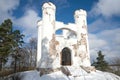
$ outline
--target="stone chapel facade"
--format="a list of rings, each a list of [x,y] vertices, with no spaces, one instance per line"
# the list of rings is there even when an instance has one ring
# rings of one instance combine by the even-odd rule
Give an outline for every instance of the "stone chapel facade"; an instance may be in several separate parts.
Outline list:
[[[58,68],[62,66],[73,66],[77,67],[82,66],[88,67],[91,66],[90,60],[89,47],[88,38],[87,27],[87,23],[86,19],[87,15],[86,11],[81,9],[80,10],[76,10],[74,14],[75,23],[71,23],[65,24],[62,22],[56,21],[55,19],[55,15],[56,9],[55,5],[50,2],[43,4],[42,9],[42,20],[40,21],[38,21],[38,43],[37,60],[37,68],[51,68],[53,69]],[[57,29],[58,30],[62,30],[62,34],[56,34]]]

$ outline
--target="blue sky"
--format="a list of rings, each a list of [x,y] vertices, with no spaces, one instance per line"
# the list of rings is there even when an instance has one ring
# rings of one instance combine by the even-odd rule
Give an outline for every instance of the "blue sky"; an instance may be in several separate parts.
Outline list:
[[[105,54],[107,59],[109,60],[114,57],[120,57],[120,10],[119,8],[120,0],[0,0],[0,23],[2,23],[5,19],[9,18],[11,19],[13,23],[14,29],[19,29],[26,36],[24,39],[27,43],[31,37],[37,37],[37,21],[41,19],[42,15],[41,8],[43,3],[51,1],[49,2],[51,2],[55,4],[57,9],[56,12],[56,20],[61,21],[67,24],[68,23],[74,23],[74,19],[73,14],[74,16],[74,11],[78,9],[82,9],[86,10],[88,15],[87,18],[88,26],[88,30],[90,49],[90,53],[92,57],[96,56],[98,51],[101,50]]]

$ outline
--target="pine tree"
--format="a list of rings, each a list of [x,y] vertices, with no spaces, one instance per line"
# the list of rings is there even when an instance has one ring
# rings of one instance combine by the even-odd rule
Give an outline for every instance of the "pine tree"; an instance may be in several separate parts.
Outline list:
[[[108,64],[104,59],[104,56],[100,50],[98,53],[98,57],[96,58],[96,62],[92,62],[94,63],[91,65],[95,66],[96,69],[103,71],[105,71],[109,69]]]
[[[23,43],[23,39],[24,35],[19,32],[21,31],[17,30],[14,30],[13,32],[13,28],[12,23],[10,19],[8,19],[4,21],[0,26],[0,71],[2,68],[3,62],[4,64],[7,60],[6,57],[11,53],[15,52],[19,46],[21,46]]]
[[[6,61],[6,57],[10,52],[12,47],[10,43],[11,43],[12,39],[12,34],[11,36],[12,32],[12,21],[11,23],[10,19],[6,20],[0,25],[0,71],[2,68],[3,63],[7,62]]]

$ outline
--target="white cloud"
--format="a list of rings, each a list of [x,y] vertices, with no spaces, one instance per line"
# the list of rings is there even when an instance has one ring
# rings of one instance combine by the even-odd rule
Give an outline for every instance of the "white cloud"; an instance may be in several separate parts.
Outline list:
[[[120,25],[120,21],[118,20],[114,21],[114,16],[116,16],[120,17],[120,10],[119,8],[120,0],[99,0],[93,7],[89,13],[88,12],[88,17],[91,18],[97,19],[95,20],[91,23],[88,25],[88,29],[90,33],[89,36],[90,47],[90,51],[92,59],[93,59],[97,56],[97,52],[100,50],[102,51],[105,56],[107,60],[114,58],[112,57],[120,56],[120,28],[119,29]]]
[[[61,9],[62,8],[70,7],[70,5],[68,1],[69,0],[54,0],[57,5],[57,8]]]
[[[107,42],[106,41],[101,39],[102,38],[98,38],[95,34],[89,34],[89,37],[90,49],[100,48],[107,45]]]
[[[24,27],[25,28],[29,28],[27,29],[31,28],[35,28],[34,27],[37,22],[38,19],[39,21],[40,17],[39,18],[37,12],[33,11],[35,10],[27,10],[21,18],[17,19],[17,21],[16,21],[18,25]]]
[[[94,15],[101,15],[101,14],[106,17],[119,16],[120,16],[120,11],[119,7],[120,3],[120,0],[99,0],[99,2],[94,5],[93,8],[90,13]]]
[[[29,38],[34,37],[38,36],[37,35],[37,21],[41,19],[38,15],[37,12],[36,12],[33,10],[29,10],[31,9],[27,10],[21,18],[17,19],[14,20],[15,25],[18,26],[20,26],[18,27],[23,29],[23,33],[26,37],[25,36],[25,41],[28,42]]]
[[[106,58],[108,60],[112,59],[114,57],[120,56],[120,52],[119,54],[120,50],[120,33],[119,35],[120,31],[120,28],[115,28],[117,29],[109,30],[105,30],[96,34],[89,34],[89,38],[90,50],[91,56],[93,60],[97,55],[97,53],[100,49],[102,51]]]
[[[98,37],[96,36],[98,35],[92,34],[87,35],[89,36],[89,42],[90,52],[91,58],[92,60],[96,58],[97,54],[98,51],[103,49],[103,46],[107,46],[107,42],[105,40]]]
[[[70,7],[70,5],[68,1],[69,0],[51,0],[53,1],[49,0],[40,0],[42,1],[41,5],[46,2],[51,2],[55,4],[57,8],[57,10],[65,8]]]
[[[109,30],[105,30],[99,33],[101,35],[98,35],[102,38],[106,37],[106,39],[109,39],[110,41],[110,39],[113,41],[119,38],[120,39],[119,35],[120,36],[119,32],[120,34],[120,28],[115,28],[117,29]],[[111,38],[111,37],[112,37],[113,38]],[[120,42],[120,41],[119,40],[119,42]]]
[[[88,28],[89,32],[97,32],[105,30],[109,30],[114,29],[120,27],[120,21],[118,20],[119,21],[114,21],[111,19],[107,20],[109,19],[104,19],[101,17],[98,19],[93,21],[92,23],[88,24]]]
[[[14,17],[12,15],[12,11],[16,9],[17,8],[19,4],[19,0],[0,0],[0,23],[4,21],[4,20],[9,18],[13,19]]]
[[[37,13],[38,12],[33,11],[35,10],[26,9],[25,13],[23,13],[23,16],[19,18],[16,18],[16,16],[13,16],[13,12],[16,8],[17,10],[17,8],[20,4],[20,0],[1,0],[0,3],[0,24],[6,19],[10,18],[13,22],[13,25],[18,27],[17,28],[17,29],[22,30],[23,30],[22,33],[26,36],[25,39],[26,43],[28,41],[30,37],[36,37],[37,35],[37,20],[41,19],[40,18]],[[24,8],[26,8],[25,6]]]
[[[88,25],[88,29],[90,33],[91,32],[97,31],[104,28],[100,28],[102,27],[105,25],[106,27],[106,24],[105,24],[102,19],[99,19],[97,20],[92,23]],[[103,22],[104,24],[103,26]]]

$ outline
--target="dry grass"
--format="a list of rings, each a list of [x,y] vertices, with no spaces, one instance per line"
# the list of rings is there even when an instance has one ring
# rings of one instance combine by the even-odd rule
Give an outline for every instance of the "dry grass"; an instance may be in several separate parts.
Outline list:
[[[10,69],[8,69],[0,71],[0,77],[8,76],[8,75],[19,72],[25,71],[34,70],[36,68],[32,67],[23,67],[19,69],[18,67],[15,73],[14,70]]]

